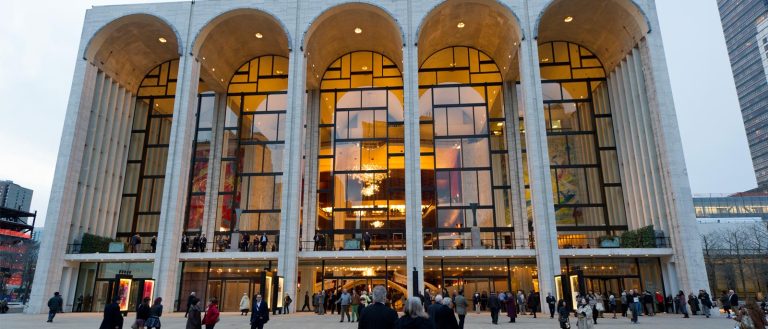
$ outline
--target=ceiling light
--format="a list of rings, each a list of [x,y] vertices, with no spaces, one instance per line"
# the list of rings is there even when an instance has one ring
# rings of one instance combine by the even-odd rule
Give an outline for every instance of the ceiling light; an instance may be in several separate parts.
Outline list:
[[[465,26],[466,25],[462,22],[459,22],[457,25],[458,28],[464,28]]]
[[[255,37],[259,39],[263,38],[263,35],[262,34],[257,32],[256,34],[255,32]]]
[[[206,60],[206,58],[204,57],[201,58],[204,60]]]
[[[214,72],[215,72],[215,68],[210,69]]]
[[[498,126],[500,127],[504,125],[504,123],[502,122],[498,122],[497,125]]]
[[[166,43],[167,41],[164,37],[160,37],[159,36],[158,41],[162,43]]]
[[[360,34],[362,33],[362,29],[358,27],[357,26],[354,30],[354,31],[356,34]]]
[[[568,16],[564,18],[564,22],[569,23],[573,21],[573,17],[572,16]]]
[[[362,66],[362,70],[364,71],[368,70],[368,67],[366,66]]]

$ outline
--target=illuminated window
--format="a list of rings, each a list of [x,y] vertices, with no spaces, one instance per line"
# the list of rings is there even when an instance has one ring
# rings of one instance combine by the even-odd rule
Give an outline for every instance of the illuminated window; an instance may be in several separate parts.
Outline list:
[[[404,249],[405,215],[403,94],[402,78],[398,67],[389,59],[381,54],[360,50],[343,56],[329,66],[322,78],[319,110],[318,203],[317,232],[327,237],[326,244],[320,248],[343,249],[345,240],[362,239],[364,232],[369,232],[372,238],[372,248]]]
[[[425,249],[472,248],[471,229],[476,223],[481,232],[481,243],[483,247],[499,248],[510,244],[513,234],[511,207],[511,188],[508,173],[507,144],[501,74],[493,60],[477,49],[462,47],[450,47],[432,54],[422,65],[419,71],[419,95],[423,232],[425,236]]]
[[[228,232],[236,228],[234,223],[237,218],[237,228],[241,233],[256,234],[267,233],[271,242],[276,242],[274,236],[278,235],[280,224],[280,199],[282,186],[283,160],[288,78],[288,59],[280,56],[261,56],[248,61],[235,72],[228,86],[227,101],[224,117],[223,127],[221,163],[218,193],[216,227],[216,232]],[[242,214],[236,218],[238,208]]]
[[[128,237],[137,233],[146,238],[157,234],[160,215],[162,194],[166,169],[166,165],[174,105],[178,67],[179,60],[172,60],[161,64],[151,70],[143,79],[137,93],[127,162],[117,232],[117,237]]]
[[[587,49],[576,44],[564,42],[551,42],[539,45],[540,65],[552,184],[556,221],[561,237],[570,237],[567,245],[595,246],[598,242],[589,240],[598,236],[626,230],[626,219],[612,118],[603,66],[597,57]],[[595,233],[585,235],[573,231]],[[583,239],[574,239],[578,235]]]

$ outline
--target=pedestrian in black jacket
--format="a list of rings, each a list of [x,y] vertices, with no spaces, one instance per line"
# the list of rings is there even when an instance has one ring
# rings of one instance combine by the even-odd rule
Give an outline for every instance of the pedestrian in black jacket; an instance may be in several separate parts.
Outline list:
[[[496,293],[492,291],[488,299],[488,303],[487,305],[490,310],[491,314],[492,322],[494,324],[498,324],[498,316],[501,305],[500,301]]]
[[[459,329],[458,323],[454,314],[454,310],[450,308],[451,302],[451,297],[443,297],[440,304],[442,304],[435,314],[436,318],[434,322],[436,323],[435,328],[444,329]]]
[[[265,301],[262,300],[262,297],[259,293],[254,299],[250,321],[251,329],[263,329],[264,324],[266,324],[269,320],[269,310]]]
[[[123,318],[122,314],[120,310],[120,306],[118,305],[119,297],[115,297],[111,303],[106,305],[104,310],[103,319],[99,329],[122,329],[123,325]]]
[[[139,329],[143,329],[145,325],[146,320],[149,318],[150,314],[150,304],[149,306],[150,299],[149,297],[145,297],[142,302],[137,308],[136,315],[136,327]]]
[[[380,285],[374,288],[372,294],[372,304],[364,308],[360,316],[358,324],[358,329],[393,329],[398,318],[397,312],[385,305],[386,301],[386,289]]]
[[[423,308],[421,298],[419,297],[409,297],[404,306],[404,315],[396,321],[395,329],[436,329],[429,319]]]

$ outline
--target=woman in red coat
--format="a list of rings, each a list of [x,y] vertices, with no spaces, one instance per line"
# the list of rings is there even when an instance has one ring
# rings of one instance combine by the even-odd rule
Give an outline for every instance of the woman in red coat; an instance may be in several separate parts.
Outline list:
[[[509,323],[511,323],[515,322],[517,309],[517,304],[516,299],[513,294],[507,292],[507,296],[514,296],[510,298],[507,298],[506,307],[507,311],[507,315],[510,319]]]
[[[216,324],[219,320],[220,315],[217,304],[218,304],[217,299],[212,299],[205,313],[205,315],[201,323],[206,326],[206,329],[213,329]]]

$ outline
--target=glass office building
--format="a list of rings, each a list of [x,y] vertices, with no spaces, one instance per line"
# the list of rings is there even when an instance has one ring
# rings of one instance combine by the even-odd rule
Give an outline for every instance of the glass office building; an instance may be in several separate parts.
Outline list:
[[[131,294],[127,306],[143,295],[160,296],[182,311],[184,297],[194,290],[201,298],[219,298],[225,311],[235,310],[241,294],[267,293],[269,304],[288,293],[295,301],[307,294],[341,288],[367,289],[385,284],[393,301],[423,289],[472,292],[518,290],[563,293],[561,275],[579,274],[586,289],[607,292],[633,288],[667,292],[708,288],[703,265],[654,1],[617,0],[560,0],[529,2],[485,0],[360,3],[340,1],[295,2],[242,0],[185,2],[96,7],[87,12],[65,124],[38,271],[29,312],[39,312],[52,291],[62,291],[68,310],[82,300],[81,311],[96,311],[114,294]]]

